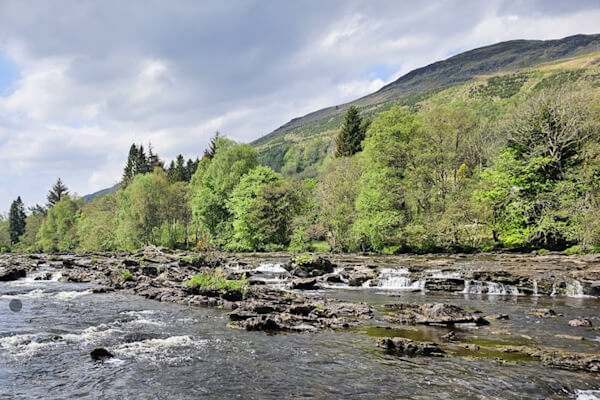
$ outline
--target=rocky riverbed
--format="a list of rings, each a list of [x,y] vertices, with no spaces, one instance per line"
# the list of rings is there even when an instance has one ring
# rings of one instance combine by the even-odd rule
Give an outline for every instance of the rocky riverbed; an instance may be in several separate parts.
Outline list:
[[[471,331],[485,327],[501,337],[515,336],[500,323],[512,317],[502,313],[484,315],[478,310],[468,310],[463,299],[458,306],[453,296],[498,296],[504,298],[558,298],[563,297],[595,299],[600,295],[600,255],[579,256],[520,254],[503,254],[427,256],[378,256],[348,255],[296,257],[281,253],[259,254],[184,253],[149,247],[137,253],[65,254],[9,254],[0,256],[0,281],[59,279],[64,282],[89,283],[93,293],[114,292],[138,295],[148,299],[191,306],[209,306],[227,310],[228,326],[249,331],[308,333],[312,332],[366,329],[376,333],[374,343],[389,353],[398,356],[446,356],[493,357],[505,360],[535,360],[552,367],[600,373],[600,342],[594,342],[600,320],[581,309],[581,313],[568,320],[569,333],[556,334],[556,342],[575,343],[586,341],[587,345],[556,346],[550,341],[497,340],[478,344],[473,341]],[[246,278],[249,290],[218,290],[185,286],[193,275],[213,271],[218,267],[228,279]],[[384,304],[363,301],[363,294],[386,292],[386,301],[401,293],[446,296],[428,302],[399,300]],[[552,308],[532,308],[526,312],[541,320],[556,318],[559,314]],[[414,326],[441,327],[447,331],[430,341],[430,334],[415,334]],[[351,293],[345,299],[330,295],[340,291]]]

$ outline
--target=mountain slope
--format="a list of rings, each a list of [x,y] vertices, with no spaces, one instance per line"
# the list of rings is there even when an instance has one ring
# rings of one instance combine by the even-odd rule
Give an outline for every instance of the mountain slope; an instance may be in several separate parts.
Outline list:
[[[351,104],[359,107],[364,115],[372,115],[389,107],[393,102],[408,105],[417,103],[432,94],[449,87],[471,81],[481,76],[514,72],[539,65],[595,52],[600,50],[600,34],[594,35],[577,35],[557,40],[513,40],[471,50],[415,70],[403,76],[374,93],[345,104],[322,109],[292,120],[269,134],[258,139],[251,144],[259,151],[264,162],[279,171],[286,160],[286,154],[297,144],[302,144],[320,137],[322,143],[328,143],[341,124],[344,113]]]

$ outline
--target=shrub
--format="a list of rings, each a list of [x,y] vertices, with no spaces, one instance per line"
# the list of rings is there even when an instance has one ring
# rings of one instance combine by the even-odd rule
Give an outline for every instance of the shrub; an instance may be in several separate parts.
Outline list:
[[[186,284],[186,286],[192,288],[196,288],[220,290],[235,291],[239,291],[245,294],[248,289],[248,283],[245,274],[243,274],[241,279],[235,280],[226,279],[223,275],[221,268],[216,268],[213,273],[209,273],[194,275]]]

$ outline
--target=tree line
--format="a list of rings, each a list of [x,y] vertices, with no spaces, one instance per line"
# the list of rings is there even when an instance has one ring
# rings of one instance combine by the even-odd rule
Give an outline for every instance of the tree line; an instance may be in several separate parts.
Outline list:
[[[362,118],[358,109],[350,106],[338,135],[329,145],[329,154],[316,179],[296,179],[260,164],[257,152],[248,145],[238,143],[216,134],[200,159],[186,161],[181,154],[166,167],[156,153],[132,144],[119,190],[87,203],[70,195],[60,179],[50,192],[47,207],[38,206],[26,211],[21,198],[15,199],[7,217],[0,220],[0,246],[6,250],[51,251],[91,251],[134,250],[149,244],[174,248],[219,249],[229,251],[270,251],[274,250],[395,253],[406,252],[513,250],[551,249],[575,252],[600,251],[600,103],[597,91],[587,86],[568,86],[550,91],[543,90],[496,102],[479,99],[464,99],[452,92],[413,107],[394,106],[370,120]]]

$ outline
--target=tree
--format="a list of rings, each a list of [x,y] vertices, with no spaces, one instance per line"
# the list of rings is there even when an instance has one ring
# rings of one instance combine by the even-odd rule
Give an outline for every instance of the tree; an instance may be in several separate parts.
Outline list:
[[[216,154],[217,150],[218,143],[221,136],[220,135],[219,131],[216,131],[214,137],[213,136],[209,142],[209,147],[204,151],[203,158],[206,158],[212,160]]]
[[[116,230],[117,226],[117,222],[115,218],[118,212],[117,194],[108,194],[94,200],[82,207],[77,223],[77,232],[79,249],[85,251],[109,251],[117,249]]]
[[[153,171],[157,168],[164,169],[164,164],[162,160],[160,159],[159,155],[154,153],[152,149],[152,145],[153,144],[149,143],[148,157],[147,158],[148,165],[147,168],[147,172],[151,172]]]
[[[53,207],[49,209],[46,217],[41,226],[37,236],[37,244],[44,252],[67,251],[71,251],[77,248],[77,223],[81,201],[65,195]]]
[[[332,251],[346,251],[354,249],[352,233],[352,227],[357,218],[355,205],[359,190],[360,171],[358,161],[355,157],[345,157],[331,160],[325,164],[323,176],[318,196],[322,222],[327,230],[327,241]]]
[[[136,166],[138,154],[138,150],[136,145],[132,144],[130,148],[126,165],[124,168],[123,174],[121,182],[121,186],[124,188],[129,184],[130,184],[134,177],[136,172]]]
[[[145,150],[141,144],[137,150],[137,155],[135,160],[134,169],[134,175],[140,174],[144,174],[148,172],[151,172],[149,168],[148,159],[146,156]]]
[[[53,186],[49,192],[47,196],[48,208],[53,207],[57,203],[65,196],[69,194],[68,188],[67,188],[59,177],[57,181]]]
[[[360,156],[360,162],[362,173],[359,183],[360,191],[356,200],[356,208],[358,217],[353,228],[359,238],[360,248],[381,251],[387,246],[402,246],[402,229],[407,223],[410,217],[407,207],[407,189],[404,177],[410,164],[413,151],[414,139],[422,126],[419,118],[405,109],[396,106],[391,109],[382,113],[372,124],[364,144],[364,149]]]
[[[12,202],[9,213],[9,233],[12,244],[18,243],[21,236],[25,233],[26,221],[26,216],[23,202],[22,202],[20,195],[17,199]]]
[[[227,207],[227,203],[233,190],[245,174],[258,165],[258,154],[253,148],[245,144],[239,144],[224,138],[219,138],[216,143],[216,153],[212,159],[204,158],[200,164],[192,180],[192,209],[195,221],[205,227],[212,237],[216,244],[223,245],[229,241],[232,233],[231,214]]]
[[[493,210],[493,228],[495,237],[508,247],[542,247],[559,250],[570,244],[569,234],[574,228],[575,216],[564,212],[566,204],[574,208],[576,203],[569,201],[567,193],[572,193],[577,197],[585,197],[589,199],[592,187],[578,181],[577,174],[596,152],[583,150],[598,141],[598,112],[587,91],[576,88],[560,88],[550,92],[542,91],[531,96],[509,114],[503,126],[508,140],[491,168],[483,174],[484,189],[477,196]],[[593,185],[593,179],[587,182]]]
[[[227,204],[228,209],[232,215],[233,219],[233,237],[232,242],[228,244],[230,248],[238,250],[258,250],[264,244],[256,234],[256,226],[252,224],[257,221],[250,221],[250,211],[265,185],[282,179],[282,177],[269,168],[262,166],[258,166],[246,174],[235,187]]]
[[[362,141],[364,140],[366,132],[370,124],[370,120],[363,121],[356,106],[350,106],[346,113],[344,121],[335,141],[335,157],[345,157],[350,156],[362,150]]]
[[[9,231],[9,224],[7,219],[4,215],[0,214],[0,253],[10,251],[12,245],[10,236]]]

